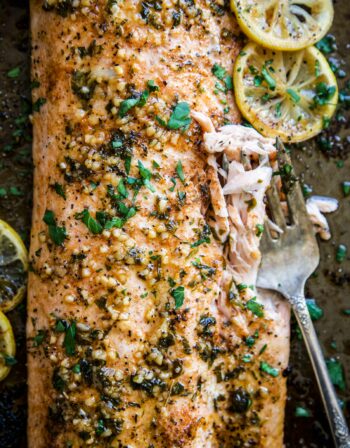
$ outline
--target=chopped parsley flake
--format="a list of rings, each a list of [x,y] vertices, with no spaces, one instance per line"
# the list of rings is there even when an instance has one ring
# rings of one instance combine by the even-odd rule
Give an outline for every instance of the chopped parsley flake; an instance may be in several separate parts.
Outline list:
[[[212,68],[212,72],[219,80],[223,80],[225,76],[227,73],[226,69],[219,65],[220,64],[215,63]]]
[[[334,358],[326,359],[326,363],[330,378],[333,384],[334,385],[338,387],[341,391],[345,391],[346,387],[345,379],[344,374],[344,370],[342,365],[339,361]]]
[[[240,292],[248,288],[248,285],[247,285],[243,283],[239,283],[241,284],[237,284],[237,290]]]
[[[56,193],[64,199],[66,199],[66,195],[64,189],[64,188],[61,184],[60,185],[57,181],[53,186]]]
[[[311,412],[307,409],[300,406],[297,406],[295,410],[295,416],[298,417],[309,417],[311,416]]]
[[[67,236],[66,228],[63,226],[61,227],[56,225],[56,221],[55,217],[54,212],[50,210],[46,210],[43,219],[44,222],[48,225],[49,235],[51,239],[55,244],[59,246],[62,245]]]
[[[191,122],[190,113],[190,108],[187,102],[179,102],[174,108],[167,125],[168,128],[173,130],[182,129],[187,130]]]
[[[318,306],[315,300],[316,299],[306,299],[307,306],[312,320],[315,321],[316,321],[323,317],[324,313],[322,309]]]
[[[183,286],[179,286],[171,290],[171,296],[174,298],[175,302],[175,309],[177,309],[181,307],[183,305],[185,297],[185,290]]]
[[[262,224],[257,224],[256,227],[256,236],[259,237],[263,234],[264,230],[264,225]]]
[[[205,224],[201,232],[199,232],[199,236],[198,240],[191,244],[191,248],[194,248],[199,246],[202,244],[211,242],[210,241],[210,237],[211,233],[210,228],[207,224]]]
[[[6,366],[13,366],[17,364],[17,362],[16,358],[10,355],[4,354],[3,356],[5,363]]]
[[[76,325],[75,321],[72,321],[71,324],[67,324],[67,326],[65,332],[64,345],[67,355],[72,356],[75,354],[76,336]]]
[[[275,80],[270,74],[266,66],[267,65],[264,65],[261,72],[262,76],[268,85],[268,86],[270,89],[271,90],[275,90],[276,86],[276,82]]]
[[[15,67],[11,69],[7,72],[7,77],[12,78],[17,78],[20,74],[20,67]]]
[[[345,197],[349,196],[350,194],[350,181],[345,181],[343,182],[342,183],[342,190]]]
[[[278,103],[278,105],[277,103],[275,109],[276,113],[276,117],[278,118],[281,118],[282,114],[282,103]]]
[[[140,104],[141,100],[141,95],[140,95],[136,97],[131,97],[123,101],[122,102],[120,105],[119,112],[119,116],[122,118],[126,116],[129,111],[130,110],[136,106]]]
[[[227,73],[226,69],[220,66],[219,64],[215,63],[212,68],[212,72],[216,78],[223,82],[223,84],[219,83],[216,83],[215,86],[217,89],[225,93],[229,90],[233,90],[233,84],[232,77]]]
[[[328,34],[318,42],[315,45],[322,53],[327,54],[331,53],[337,49],[335,37],[332,35]]]
[[[273,377],[277,377],[279,374],[279,369],[273,367],[266,362],[261,362],[260,365],[260,370],[265,373]]]
[[[182,183],[186,182],[185,181],[185,178],[183,170],[183,168],[181,160],[179,160],[176,167],[176,172],[178,176]]]
[[[148,88],[142,92],[138,92],[132,95],[132,96],[121,102],[119,110],[119,115],[121,118],[125,117],[130,110],[137,106],[142,108],[146,103],[151,93],[159,90],[159,87],[155,84],[153,80],[151,80],[146,83]]]
[[[34,346],[36,347],[40,346],[43,342],[46,336],[46,332],[43,330],[39,330],[35,336],[34,335],[33,342]]]
[[[336,261],[340,263],[341,262],[342,262],[346,259],[347,253],[347,247],[343,244],[339,244],[341,245],[338,245],[336,253]]]
[[[159,86],[156,85],[154,81],[155,80],[149,80],[147,83],[148,88],[150,92],[160,91],[159,90]]]
[[[151,171],[146,168],[140,160],[138,160],[138,166],[139,172],[143,182],[143,185],[147,187],[150,191],[154,192],[156,191],[154,187],[150,182],[152,175]]]
[[[252,312],[252,313],[258,317],[263,317],[264,315],[263,309],[263,305],[257,302],[256,303],[256,298],[254,298],[247,301],[246,306],[246,308]]]
[[[76,214],[74,218],[81,220],[86,226],[93,234],[98,234],[102,233],[103,227],[100,222],[99,222],[91,216],[88,210],[86,209],[85,209],[81,212]]]
[[[336,92],[336,87],[327,85],[325,82],[321,82],[316,85],[316,89],[315,94],[313,98],[313,102],[312,107],[324,106],[324,105],[328,104],[331,99],[332,99]]]
[[[294,90],[290,88],[289,88],[286,90],[289,95],[294,103],[298,103],[301,99],[300,95]]]

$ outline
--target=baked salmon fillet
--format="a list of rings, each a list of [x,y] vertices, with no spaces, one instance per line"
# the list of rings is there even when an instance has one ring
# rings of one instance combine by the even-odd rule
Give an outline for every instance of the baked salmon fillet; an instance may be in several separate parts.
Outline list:
[[[282,447],[286,390],[285,377],[289,348],[289,308],[272,295],[257,293],[254,284],[260,257],[258,246],[264,220],[264,194],[272,174],[266,159],[274,157],[273,143],[249,129],[233,125],[241,121],[233,100],[231,72],[240,47],[239,28],[225,0],[31,0],[34,155],[35,177],[28,306],[29,448],[82,447],[151,448],[172,447],[195,448]]]

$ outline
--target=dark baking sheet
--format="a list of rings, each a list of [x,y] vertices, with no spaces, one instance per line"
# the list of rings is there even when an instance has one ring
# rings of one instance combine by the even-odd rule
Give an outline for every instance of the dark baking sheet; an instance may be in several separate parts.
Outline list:
[[[321,263],[315,276],[307,283],[307,296],[315,298],[324,311],[324,317],[315,323],[326,358],[333,357],[342,363],[346,377],[350,380],[350,316],[344,315],[343,310],[350,309],[350,257],[340,264],[334,259],[338,244],[346,244],[350,248],[350,197],[344,198],[341,186],[342,182],[350,180],[350,140],[347,122],[332,125],[330,132],[323,136],[322,140],[317,140],[292,148],[294,161],[299,172],[307,185],[312,186],[314,194],[329,195],[340,200],[340,209],[329,217],[333,236],[331,241],[321,243]],[[30,123],[27,117],[30,106],[28,2],[23,0],[0,0],[0,217],[14,226],[28,243],[31,206],[32,176]],[[333,446],[322,405],[305,349],[293,323],[290,364],[288,382],[288,400],[286,414],[285,440],[287,448],[328,448]],[[24,448],[26,444],[25,436],[26,416],[26,381],[24,325],[25,321],[25,305],[22,305],[8,315],[15,329],[18,362],[7,379],[0,384],[0,448]],[[346,74],[350,62],[349,47],[350,0],[340,0],[335,3],[335,20],[332,32],[336,38],[338,50],[330,55]],[[348,386],[345,391],[338,391],[348,418],[350,411],[350,395]],[[311,417],[297,417],[294,412],[298,406],[309,409]],[[14,67],[20,67],[19,78],[12,79],[7,76],[7,72]],[[338,83],[343,87],[350,78],[346,75]],[[342,115],[349,117],[349,112],[343,110]]]

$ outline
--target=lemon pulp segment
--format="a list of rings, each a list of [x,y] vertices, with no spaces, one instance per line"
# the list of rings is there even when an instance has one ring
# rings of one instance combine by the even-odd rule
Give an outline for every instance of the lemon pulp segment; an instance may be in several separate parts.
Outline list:
[[[236,61],[233,74],[235,95],[237,104],[244,117],[262,134],[269,137],[279,137],[285,142],[298,142],[306,140],[318,134],[329,121],[335,111],[338,97],[338,91],[335,77],[327,61],[320,51],[313,46],[296,52],[282,52],[265,49],[255,43],[249,43],[241,52]]]
[[[15,355],[15,342],[13,333],[11,325],[9,321],[5,315],[0,311],[0,381],[2,381],[8,374],[11,368],[12,361]]]
[[[28,268],[28,258],[27,251],[20,237],[15,230],[4,221],[0,220],[0,311],[7,312],[13,309],[24,297],[26,281],[26,276]]]

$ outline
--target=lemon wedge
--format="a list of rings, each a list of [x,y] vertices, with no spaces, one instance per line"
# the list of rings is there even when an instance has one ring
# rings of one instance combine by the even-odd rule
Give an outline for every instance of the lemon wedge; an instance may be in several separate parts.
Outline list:
[[[28,266],[28,256],[27,251],[18,233],[9,225],[4,221],[0,220],[0,309],[3,313],[11,310],[20,303],[24,296],[26,285],[26,281]]]
[[[251,42],[242,50],[235,63],[233,77],[236,102],[243,116],[263,135],[269,137],[280,137],[283,142],[300,142],[313,137],[318,134],[329,121],[335,111],[338,98],[338,91],[336,79],[327,61],[320,51],[313,46],[296,52],[282,52],[265,49],[255,43]]]
[[[331,26],[333,20],[334,12],[332,0],[235,0],[231,0],[231,8],[236,15],[239,24],[243,32],[251,39],[263,46],[272,49],[288,51],[293,51],[302,49],[314,44],[324,36]]]
[[[14,357],[15,355],[16,349],[14,337],[11,325],[9,321],[5,315],[0,311],[0,381],[2,381],[8,374],[11,368],[15,361]]]

